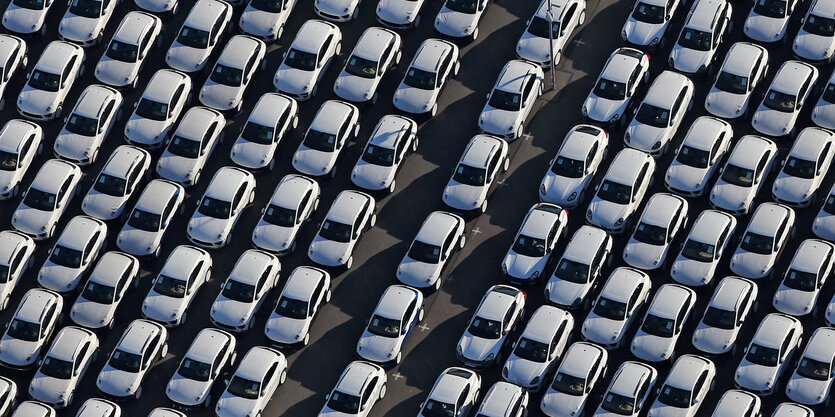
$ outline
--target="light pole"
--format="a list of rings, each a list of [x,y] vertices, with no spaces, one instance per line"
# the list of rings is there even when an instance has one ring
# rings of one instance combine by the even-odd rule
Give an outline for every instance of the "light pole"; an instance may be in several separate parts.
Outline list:
[[[548,4],[547,15],[549,22],[548,32],[549,36],[549,64],[551,79],[551,89],[556,89],[556,80],[554,60],[555,60],[554,51],[553,40],[553,22],[554,24],[552,9],[552,0],[548,0]]]

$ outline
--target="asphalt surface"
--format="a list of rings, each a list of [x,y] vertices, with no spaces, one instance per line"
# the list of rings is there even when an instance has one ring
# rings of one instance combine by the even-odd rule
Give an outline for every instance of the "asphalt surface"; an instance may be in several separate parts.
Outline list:
[[[514,57],[514,46],[539,0],[503,0],[492,3],[480,24],[480,39],[462,46],[459,77],[448,84],[441,97],[437,116],[420,126],[420,149],[406,159],[397,178],[398,189],[393,195],[377,194],[378,224],[365,234],[354,253],[354,269],[334,276],[332,299],[313,323],[309,347],[288,353],[289,365],[288,381],[278,389],[264,415],[274,416],[315,416],[345,366],[357,357],[354,349],[366,321],[384,288],[397,282],[393,273],[420,224],[429,212],[442,209],[441,192],[469,138],[477,132],[477,118],[487,94],[504,63]],[[536,202],[539,182],[567,130],[581,122],[580,106],[609,54],[621,44],[619,33],[633,2],[606,0],[587,4],[585,24],[579,28],[556,71],[557,87],[540,97],[526,127],[526,136],[511,144],[512,165],[493,192],[487,212],[467,222],[467,246],[452,259],[441,290],[427,296],[425,318],[405,346],[403,363],[388,372],[388,395],[373,408],[371,416],[413,416],[439,373],[448,366],[458,366],[454,348],[480,298],[491,285],[501,282],[500,262],[527,209]],[[236,227],[232,246],[212,251],[214,280],[201,289],[185,324],[170,330],[170,353],[145,378],[142,401],[122,403],[124,416],[144,416],[155,407],[169,405],[163,389],[198,330],[210,325],[207,312],[238,255],[250,247],[249,237],[278,180],[291,171],[290,158],[321,102],[335,98],[331,87],[342,64],[365,27],[377,25],[374,16],[375,1],[363,2],[358,20],[339,24],[343,32],[343,53],[327,72],[316,98],[300,104],[300,127],[282,140],[277,152],[278,163],[275,172],[258,175],[256,199]],[[361,107],[362,127],[358,142],[348,146],[339,158],[337,178],[323,184],[322,202],[312,221],[302,232],[296,254],[283,259],[281,288],[293,267],[310,264],[305,251],[332,200],[341,190],[354,188],[347,176],[375,124],[383,114],[396,113],[390,100],[409,60],[424,39],[437,36],[431,24],[442,2],[433,0],[424,7],[421,27],[404,34],[403,64],[383,81],[378,105]],[[259,95],[272,90],[272,77],[282,54],[303,22],[316,17],[311,2],[299,1],[280,41],[268,47],[267,69],[258,73],[246,95],[243,113],[226,126],[226,139],[213,153],[200,183],[188,191],[185,215],[178,216],[162,249],[163,256],[186,241],[185,226],[214,170],[231,163],[227,152]],[[95,378],[128,322],[140,316],[140,305],[161,262],[143,265],[139,289],[131,289],[119,308],[115,329],[99,333],[102,353],[86,374],[71,406],[58,414],[72,416],[85,399],[97,396]],[[177,16],[164,18],[163,43],[148,56],[140,78],[145,83],[157,68],[164,67],[164,55],[194,1],[182,0]],[[130,108],[141,94],[141,87],[123,92],[125,111],[105,143],[98,162],[86,169],[80,189],[85,193],[111,151],[124,142],[121,134]],[[732,388],[733,372],[742,354],[718,359],[716,389],[702,405],[699,415],[709,415],[724,390]],[[759,309],[745,323],[738,343],[747,344],[762,317],[773,310],[770,300],[779,282],[759,281]],[[267,344],[262,329],[279,289],[275,289],[265,303],[252,330],[237,337],[240,356],[253,346]],[[57,25],[67,5],[56,1],[49,15],[47,37],[28,38],[30,71],[47,42],[57,38]],[[799,242],[808,237],[818,205],[798,212],[797,237],[791,241],[776,270],[783,272]],[[104,46],[87,49],[85,74],[74,86],[63,107],[70,108],[86,85],[97,82],[91,74]],[[703,103],[711,81],[698,78],[693,110],[688,114],[673,144],[678,145],[692,120],[705,113]],[[744,40],[741,28],[750,5],[735,2],[733,30],[720,47],[719,62],[732,42]],[[6,324],[23,294],[36,285],[37,267],[28,271],[15,290],[9,308],[0,314],[0,323]],[[19,117],[13,105],[25,79],[21,71],[7,88],[0,123]],[[46,158],[62,122],[43,123],[46,151],[29,170],[23,183],[28,185]],[[620,362],[633,359],[627,345],[609,355],[609,373],[593,392],[592,408]],[[790,43],[772,45],[769,81],[782,61],[790,58]],[[119,5],[104,34],[108,41],[123,16],[137,7],[128,1]],[[543,302],[542,283],[526,289],[528,317]],[[664,49],[652,52],[651,77],[665,69],[672,36]],[[660,158],[650,194],[663,191],[663,176],[672,154]],[[0,228],[7,229],[19,199],[0,203]],[[768,415],[784,397],[786,373],[775,395],[764,400],[763,414]],[[677,355],[695,351],[689,340],[697,320],[692,321],[679,339]],[[569,236],[582,224],[587,201],[570,214]],[[24,397],[34,370],[18,374],[2,369],[17,382]],[[608,163],[622,146],[622,130],[611,131]],[[499,367],[483,371],[482,394],[499,378]],[[617,236],[611,269],[622,264],[621,253],[628,236]],[[804,342],[823,321],[820,313],[817,319],[803,318]],[[690,200],[690,222],[707,206],[706,198]],[[81,196],[74,199],[57,230],[80,211]],[[711,290],[702,290],[692,317],[701,317]],[[789,33],[793,39],[808,3],[797,8]],[[680,8],[669,32],[678,33],[690,2]],[[654,290],[670,280],[666,270],[651,273]],[[43,261],[55,238],[38,244],[36,266]],[[734,123],[734,138],[753,132],[747,120]],[[831,280],[817,302],[821,314],[833,291]],[[773,172],[763,186],[757,202],[769,200]],[[108,223],[110,249],[120,226],[117,221]],[[791,139],[777,139],[781,160],[791,145]],[[529,416],[539,415],[539,394],[532,395]],[[809,113],[815,96],[800,117],[800,127],[810,125]],[[729,273],[727,253],[715,281]],[[586,312],[576,313],[575,341]],[[206,76],[198,73],[193,78],[195,91],[201,86]],[[820,85],[824,83],[832,68],[821,68]],[[823,195],[832,186],[832,178],[828,178],[819,191]],[[191,416],[209,416],[212,410],[189,412]],[[661,364],[659,384],[670,366]],[[214,399],[222,392],[222,383],[215,384]],[[242,7],[238,5],[234,18],[235,29]],[[737,227],[740,234],[750,215]],[[760,95],[767,86],[767,81],[758,88]],[[64,315],[74,299],[67,299]],[[626,335],[630,341],[637,324]],[[224,41],[216,49],[213,59],[218,55]],[[605,172],[605,162],[595,181]],[[677,247],[685,232],[673,244]]]

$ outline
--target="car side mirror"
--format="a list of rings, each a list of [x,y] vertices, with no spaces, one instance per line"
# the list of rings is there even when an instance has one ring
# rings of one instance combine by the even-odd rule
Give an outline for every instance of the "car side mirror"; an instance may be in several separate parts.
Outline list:
[[[25,190],[21,193],[21,197],[25,198],[26,194],[27,191]]]
[[[418,408],[420,409],[424,409],[423,408],[425,404],[425,402],[422,402],[420,403]]]
[[[32,75],[30,74],[32,73],[27,73],[26,76],[27,81],[30,77]]]
[[[330,394],[326,394],[325,397],[326,402],[328,399],[329,401],[330,395]]]
[[[138,106],[138,101],[133,103],[133,108],[137,108]]]
[[[231,214],[233,218],[234,217],[238,215],[238,210],[236,209],[237,210],[233,210]]]
[[[530,25],[531,21],[530,19],[529,19],[525,21],[525,25],[527,26]]]
[[[491,93],[488,93],[486,96],[487,99],[489,100],[491,96]]]

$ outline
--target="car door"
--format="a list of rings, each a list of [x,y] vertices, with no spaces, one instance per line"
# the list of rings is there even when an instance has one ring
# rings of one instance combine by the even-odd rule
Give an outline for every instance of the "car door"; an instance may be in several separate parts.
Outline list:
[[[459,395],[455,405],[455,412],[454,417],[463,417],[465,409],[468,405],[468,400],[470,389],[470,385],[468,384],[464,386]]]
[[[487,181],[486,186],[489,188],[492,184],[498,172],[498,168],[501,156],[499,150],[495,150],[488,164],[487,169]]]
[[[308,317],[311,318],[315,315],[323,301],[324,297],[324,278],[322,277],[317,284],[314,290],[311,294],[309,303],[308,304]]]
[[[277,385],[276,371],[279,363],[275,360],[269,367],[265,373],[260,385],[261,389],[258,395],[258,402],[261,403],[260,406],[264,406],[274,392]]]
[[[159,348],[160,336],[158,332],[157,334],[153,336],[151,340],[142,354],[141,363],[141,369],[143,373],[148,370],[153,361]]]
[[[199,288],[202,283],[198,284],[200,278],[199,276],[203,266],[204,261],[200,260],[195,266],[189,276],[187,280],[186,293],[186,297],[189,297],[188,303],[190,304],[195,297],[193,297],[194,294]]]
[[[438,68],[437,76],[436,81],[436,90],[440,90],[445,84],[451,74],[452,62],[452,51],[447,51],[444,55]]]
[[[569,37],[577,25],[577,9],[578,3],[572,3],[567,9],[560,20],[560,30],[558,39],[558,43],[561,49],[565,45],[568,35]]]
[[[362,393],[361,400],[361,410],[362,415],[367,415],[371,408],[375,403],[377,399],[376,390],[377,383],[379,378],[375,375],[371,380],[365,387]]]
[[[71,83],[73,82],[75,78],[74,67],[77,60],[77,56],[73,55],[68,61],[62,72],[61,77],[61,90],[68,88],[68,82]],[[65,94],[67,92],[61,91]]]
[[[452,255],[453,248],[455,243],[456,231],[455,229],[451,229],[448,233],[443,243],[441,253],[441,257],[440,259],[442,263],[445,263],[448,258]]]
[[[331,58],[332,54],[330,50],[330,47],[333,41],[334,35],[330,34],[325,40],[320,47],[319,51],[317,55],[317,64],[316,69],[321,70],[327,61]],[[321,76],[324,71],[320,71],[317,77],[317,82],[321,77]]]

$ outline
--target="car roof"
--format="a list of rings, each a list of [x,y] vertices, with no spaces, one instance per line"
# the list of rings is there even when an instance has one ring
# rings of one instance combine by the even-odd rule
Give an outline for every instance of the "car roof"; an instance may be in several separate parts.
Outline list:
[[[652,161],[652,157],[645,153],[631,148],[624,148],[617,154],[606,172],[605,179],[617,182],[622,182],[629,185],[634,184],[640,171],[641,166],[646,162]]]
[[[545,239],[553,225],[559,222],[560,214],[563,210],[555,205],[547,203],[538,203],[529,210],[520,228],[519,233],[520,234],[534,238],[538,238]]]
[[[796,251],[789,267],[791,269],[807,272],[815,273],[819,272],[820,267],[835,248],[834,244],[818,239],[806,239],[800,245]]]
[[[81,345],[90,338],[95,338],[94,334],[88,330],[73,326],[66,326],[57,334],[50,347],[47,355],[57,359],[69,361],[73,361]]]
[[[612,379],[609,391],[621,395],[629,397],[635,397],[636,392],[641,385],[642,381],[651,377],[652,372],[652,368],[648,365],[633,361],[626,361],[620,367]]]
[[[743,293],[757,285],[747,279],[733,276],[729,276],[722,279],[714,292],[710,301],[709,305],[726,311],[735,311],[742,298]]]
[[[90,275],[89,280],[103,284],[114,286],[125,271],[131,269],[136,261],[136,259],[129,255],[118,251],[110,251],[105,253],[97,260],[96,265]]]
[[[147,151],[130,145],[119,145],[113,152],[101,172],[115,177],[126,178],[133,166],[144,157],[150,157]]]
[[[312,19],[305,22],[298,31],[291,44],[290,48],[296,49],[307,52],[318,54],[321,46],[325,41],[327,37],[333,31],[339,31],[338,27],[331,23],[316,19]]]
[[[376,27],[370,27],[364,31],[353,49],[352,54],[362,58],[375,61],[379,59],[387,46],[397,36],[387,29]]]
[[[725,0],[700,0],[695,2],[688,20],[684,26],[706,32],[711,32],[714,21],[717,15],[723,8],[727,4]]]
[[[297,209],[301,201],[309,189],[313,188],[313,180],[301,175],[289,174],[282,178],[282,179],[276,187],[270,201],[273,204],[286,208]]]
[[[640,60],[633,55],[632,54],[624,53],[624,50],[638,51],[630,48],[619,48],[612,53],[608,59],[601,73],[601,77],[611,81],[626,83],[636,67],[640,64]]]
[[[140,11],[131,11],[124,17],[118,27],[116,32],[113,36],[113,40],[132,45],[138,45],[142,37],[156,21],[156,17],[148,13]]]
[[[722,132],[726,129],[730,127],[729,123],[716,117],[708,116],[699,116],[691,125],[683,141],[683,144],[698,149],[710,151]]]
[[[523,394],[524,391],[518,386],[502,381],[500,381],[491,386],[488,392],[483,399],[479,411],[479,415],[484,415],[492,417],[501,417],[506,416],[509,410],[514,404],[514,399]]]
[[[159,274],[176,278],[185,279],[192,271],[195,265],[202,259],[206,252],[196,247],[188,245],[180,245],[173,249],[166,260]]]
[[[311,124],[309,129],[327,133],[331,133],[335,134],[345,120],[351,117],[351,114],[357,110],[355,106],[346,102],[339,100],[328,100],[319,108]]]
[[[767,236],[772,236],[783,219],[791,214],[791,210],[785,206],[775,203],[766,202],[757,207],[747,227],[746,232],[751,232]]]
[[[830,363],[835,355],[835,329],[828,327],[819,327],[811,336],[803,352],[802,357],[820,361]]]
[[[502,291],[497,291],[497,289],[508,288],[513,288],[502,285],[495,285],[489,289],[483,298],[475,314],[479,317],[490,320],[503,321],[507,311],[515,300],[517,298]]]
[[[78,412],[77,417],[111,417],[116,410],[120,410],[118,406],[110,401],[97,398],[91,398],[84,402]]]
[[[369,140],[369,143],[389,149],[395,149],[398,140],[412,130],[416,123],[407,117],[396,115],[385,115],[380,120],[376,126]]]
[[[445,54],[450,53],[454,50],[455,46],[448,41],[431,38],[424,41],[420,46],[412,62],[411,67],[430,72],[435,72]]]
[[[49,406],[36,401],[29,400],[20,403],[11,417],[46,417],[55,416],[55,410]]]
[[[809,417],[814,415],[813,411],[807,407],[796,403],[785,402],[780,404],[779,404],[771,416],[772,417]]]
[[[590,249],[592,248],[598,248],[606,244],[609,235],[601,229],[587,225],[583,225],[574,233],[565,250],[562,257],[569,260],[580,261],[586,262],[591,260],[597,254]]]
[[[15,314],[15,317],[28,322],[37,323],[41,321],[41,317],[45,312],[48,306],[59,301],[60,296],[52,291],[40,288],[35,288],[28,291],[24,296],[19,305],[18,309]]]
[[[148,417],[187,417],[187,415],[179,411],[167,408],[162,407],[158,407],[151,411]]]
[[[44,191],[57,192],[67,177],[79,168],[72,163],[58,159],[50,159],[43,163],[35,178],[31,184],[31,187]]]
[[[794,143],[791,148],[789,155],[808,161],[817,161],[825,144],[832,141],[834,135],[829,131],[824,129],[813,127],[807,127],[802,130],[795,139]]]
[[[569,375],[586,378],[591,368],[600,356],[605,355],[605,351],[601,348],[591,343],[583,342],[576,342],[571,345],[563,356],[562,361],[559,366],[559,372],[565,373]]]
[[[0,231],[0,264],[8,266],[12,256],[21,245],[25,245],[27,241],[32,240],[21,233],[9,230]]]
[[[665,385],[667,385],[687,390],[692,390],[697,379],[704,370],[711,368],[712,363],[709,360],[693,354],[685,354],[678,358],[671,369],[665,381]]]
[[[540,4],[535,15],[547,19],[548,5],[549,3],[551,6],[551,10],[555,19],[561,17],[563,11],[566,7],[572,0],[543,0]]]
[[[155,179],[148,183],[142,193],[134,208],[154,213],[161,213],[168,202],[171,195],[175,195],[181,192],[181,187],[177,184],[167,180],[161,179]]]
[[[526,81],[530,75],[536,75],[539,67],[534,64],[523,60],[515,59],[507,62],[503,68],[497,80],[494,88],[503,91],[521,94]]]
[[[715,243],[726,226],[734,220],[729,214],[716,210],[704,210],[698,217],[691,228],[689,233],[688,238],[699,242],[711,244]]]
[[[824,0],[816,0],[810,8],[809,13],[818,16],[832,19],[835,15],[835,2]]]
[[[0,34],[0,56],[4,60],[8,58],[14,50],[17,46],[18,47],[25,42],[19,37],[7,34]]]
[[[209,31],[215,23],[217,17],[225,13],[226,9],[232,7],[224,1],[218,0],[198,0],[194,5],[187,16],[183,25],[197,29]]]
[[[651,196],[645,207],[640,219],[640,222],[652,225],[664,227],[669,226],[677,210],[687,203],[680,197],[666,193],[658,193]]]
[[[115,96],[122,95],[112,88],[101,85],[90,85],[83,91],[76,104],[73,113],[87,117],[97,119],[101,111],[107,102]]]
[[[346,394],[356,395],[360,395],[368,377],[372,373],[378,370],[377,366],[365,361],[354,361],[347,366],[343,372],[335,388],[336,389]]]
[[[233,280],[241,283],[255,285],[268,266],[276,260],[274,256],[258,249],[248,249],[239,257],[229,275],[229,280]]]
[[[223,116],[216,111],[207,107],[200,106],[190,107],[182,118],[176,128],[175,135],[195,140],[201,140],[206,132],[210,127],[212,122],[219,118],[223,121]]]
[[[427,216],[416,235],[415,240],[432,245],[441,246],[446,238],[449,230],[455,229],[462,219],[458,216],[454,214],[442,211],[434,211]]]
[[[146,86],[144,91],[142,97],[157,102],[168,103],[171,97],[174,93],[177,85],[187,80],[187,76],[180,72],[172,69],[161,69],[156,71]]]
[[[686,306],[686,301],[688,297],[694,297],[693,291],[686,287],[681,285],[668,283],[663,285],[658,289],[653,298],[647,313],[658,317],[665,318],[675,319],[683,306]]]
[[[688,85],[692,85],[692,82],[686,76],[670,70],[665,70],[655,78],[648,90],[642,104],[644,103],[656,106],[665,109],[671,109],[678,96],[678,92]]]
[[[130,323],[124,332],[117,346],[121,350],[130,353],[141,355],[149,341],[154,335],[161,332],[160,325],[151,321],[143,319],[136,319]]]
[[[18,154],[23,141],[36,131],[40,130],[38,126],[31,122],[20,119],[14,119],[7,122],[0,131],[0,150]]]
[[[752,404],[758,402],[758,398],[752,394],[740,389],[732,389],[725,392],[722,396],[719,403],[716,408],[712,417],[737,417],[739,410],[745,410]]]
[[[790,316],[780,313],[770,313],[761,321],[753,338],[751,343],[756,343],[766,347],[776,348],[779,349],[783,341],[785,335],[789,329],[798,324],[798,320]]]
[[[362,192],[353,190],[343,190],[336,198],[332,204],[327,214],[327,219],[341,223],[352,225],[359,214],[363,206],[367,202],[372,205],[375,203],[372,197]]]
[[[286,283],[281,293],[282,295],[293,299],[307,301],[320,281],[327,273],[321,269],[309,266],[299,266],[294,269],[288,278]]]
[[[782,64],[780,68],[774,77],[769,88],[778,91],[791,94],[796,94],[810,73],[817,73],[816,69],[810,65],[796,60],[788,60]]]
[[[254,346],[247,352],[240,362],[234,374],[249,380],[258,381],[262,380],[271,363],[280,359],[281,354],[272,348],[260,346]]]
[[[91,239],[99,227],[103,227],[106,231],[106,225],[101,221],[85,215],[79,215],[72,218],[66,225],[64,229],[61,233],[56,243],[66,247],[82,250]]]
[[[566,311],[554,306],[546,305],[541,305],[534,313],[528,321],[520,337],[525,337],[532,340],[550,344],[559,326],[569,315]]]
[[[252,178],[252,174],[242,169],[230,166],[226,166],[219,169],[214,175],[205,192],[205,196],[210,197],[224,201],[232,201],[240,186],[244,182]]]
[[[405,311],[411,301],[417,298],[416,290],[404,285],[390,285],[384,292],[380,298],[376,307],[373,313],[384,317],[392,319],[402,319]]]
[[[749,42],[737,42],[732,45],[727,54],[722,66],[723,71],[736,75],[749,76],[754,65],[758,57],[762,54],[767,53],[763,47]]]
[[[83,56],[83,51],[80,46],[68,42],[56,40],[49,43],[42,53],[36,64],[35,68],[53,74],[61,74],[70,57],[78,52]]]
[[[591,128],[592,129],[602,132],[599,128],[589,125],[578,125],[573,128],[567,133],[559,150],[558,154],[565,157],[576,160],[585,161],[591,148],[596,141],[597,135],[590,133]]]
[[[213,363],[220,350],[226,342],[235,338],[227,332],[218,329],[210,328],[204,328],[196,336],[184,356],[203,363]]]
[[[753,169],[758,163],[763,153],[768,149],[776,146],[772,141],[763,137],[755,135],[745,135],[736,142],[727,163],[746,168]]]
[[[467,386],[469,379],[459,375],[462,371],[472,374],[472,371],[461,368],[454,367],[452,368],[447,368],[437,379],[428,397],[430,399],[449,404],[455,404],[464,388]]]
[[[243,68],[246,63],[255,52],[258,47],[263,47],[263,42],[257,39],[247,35],[235,35],[228,41],[218,59],[216,64],[219,64],[234,68]]]
[[[612,300],[626,303],[632,292],[639,282],[647,279],[646,273],[630,267],[617,267],[610,275],[605,283],[600,295]]]
[[[292,99],[279,93],[265,93],[260,97],[246,121],[266,126],[274,126],[288,107],[293,105]]]
[[[490,158],[495,152],[499,152],[501,148],[501,139],[488,135],[480,134],[473,137],[468,144],[461,158],[461,163],[469,166],[485,168],[488,164]]]

